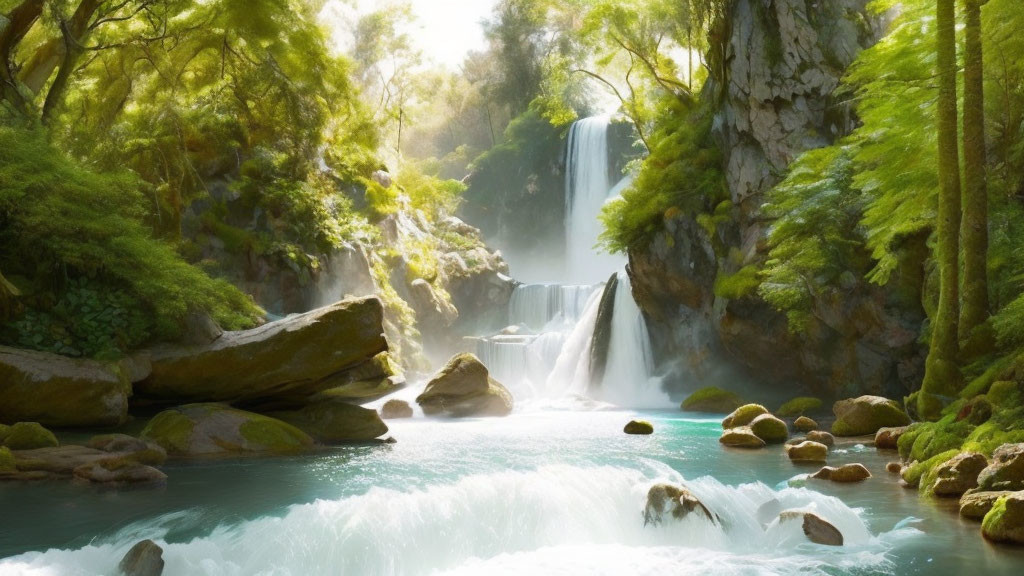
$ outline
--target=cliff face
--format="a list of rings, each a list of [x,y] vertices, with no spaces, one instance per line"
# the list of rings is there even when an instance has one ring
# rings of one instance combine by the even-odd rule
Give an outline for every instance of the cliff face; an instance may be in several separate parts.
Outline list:
[[[881,36],[882,24],[866,13],[867,0],[734,0],[726,17],[713,32],[709,61],[712,74],[703,96],[715,103],[714,133],[724,153],[726,178],[732,203],[728,218],[711,229],[700,225],[692,215],[680,213],[667,218],[665,229],[644,249],[630,252],[630,268],[635,295],[648,317],[661,366],[678,387],[691,389],[724,377],[734,382],[737,369],[754,382],[772,384],[793,391],[802,387],[820,395],[835,396],[868,391],[896,396],[908,392],[923,370],[923,352],[916,339],[925,313],[919,308],[923,260],[907,263],[903,276],[888,289],[875,288],[854,275],[816,300],[813,321],[805,334],[791,334],[785,318],[753,293],[739,296],[715,288],[716,282],[763,261],[767,250],[766,233],[771,224],[761,213],[765,192],[780,181],[790,163],[803,151],[827,145],[852,130],[851,112],[833,96],[843,74],[861,50],[873,44]]]

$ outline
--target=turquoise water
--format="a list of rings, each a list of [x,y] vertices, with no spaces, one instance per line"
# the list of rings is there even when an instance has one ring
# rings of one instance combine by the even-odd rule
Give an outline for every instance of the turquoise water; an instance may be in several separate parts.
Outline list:
[[[112,575],[122,554],[140,538],[156,538],[165,549],[166,575],[463,574],[965,574],[1020,574],[1024,568],[1024,551],[989,546],[980,536],[977,524],[963,522],[950,510],[920,500],[914,491],[901,490],[883,468],[890,456],[852,443],[836,446],[829,463],[862,462],[875,476],[863,484],[848,486],[801,480],[798,475],[817,469],[794,467],[778,447],[749,452],[719,446],[720,421],[676,412],[642,412],[657,430],[649,437],[626,436],[620,431],[635,411],[535,410],[500,419],[443,421],[420,418],[389,423],[398,444],[350,447],[298,458],[168,465],[169,481],[164,489],[118,492],[73,485],[0,486],[0,575]],[[683,482],[724,521],[720,527],[693,516],[680,523],[644,527],[641,513],[647,488],[658,480]],[[812,509],[842,530],[848,545],[832,549],[808,543],[797,526],[757,518],[757,507],[774,498],[786,508]]]

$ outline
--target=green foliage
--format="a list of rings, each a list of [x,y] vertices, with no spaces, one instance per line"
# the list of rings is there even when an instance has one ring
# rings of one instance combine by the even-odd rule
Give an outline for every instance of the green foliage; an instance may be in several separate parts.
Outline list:
[[[661,100],[654,129],[648,139],[651,146],[650,155],[642,162],[640,171],[631,187],[623,192],[621,201],[611,202],[604,209],[601,216],[605,229],[601,237],[601,245],[610,252],[622,252],[643,247],[660,231],[664,229],[664,222],[674,211],[693,212],[710,211],[728,197],[722,164],[722,156],[711,134],[712,114],[710,108],[700,107],[674,97],[666,97]]]
[[[421,211],[431,220],[435,220],[444,215],[455,214],[462,202],[466,186],[457,180],[442,179],[437,176],[440,166],[435,162],[418,165],[405,164],[399,172],[396,181],[398,186],[408,196],[412,209]]]
[[[721,273],[716,276],[714,286],[714,293],[717,297],[727,299],[738,299],[746,297],[757,292],[761,282],[759,275],[759,268],[755,265],[748,265],[733,273]]]

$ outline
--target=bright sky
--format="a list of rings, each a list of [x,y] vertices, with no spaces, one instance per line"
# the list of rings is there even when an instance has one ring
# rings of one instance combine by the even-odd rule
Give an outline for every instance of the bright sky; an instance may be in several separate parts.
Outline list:
[[[426,57],[454,69],[460,64],[468,51],[483,48],[485,44],[481,21],[489,16],[496,0],[410,0],[417,19],[410,34]],[[366,13],[394,3],[396,0],[329,0],[321,14],[328,23],[341,27],[356,14]],[[344,44],[344,40],[339,37],[339,42]]]

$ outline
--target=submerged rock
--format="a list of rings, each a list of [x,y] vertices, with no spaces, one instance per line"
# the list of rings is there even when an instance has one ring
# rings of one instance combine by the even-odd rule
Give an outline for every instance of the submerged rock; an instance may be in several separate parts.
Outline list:
[[[1024,443],[1005,444],[996,449],[993,454],[991,463],[981,471],[978,477],[978,485],[981,490],[989,491],[1002,490],[1016,491],[1024,490]]]
[[[387,433],[388,428],[376,410],[369,409],[337,400],[327,400],[314,403],[295,411],[283,412],[273,412],[267,415],[292,425],[301,430],[318,442],[326,444],[333,444],[354,441],[366,441],[375,439]]]
[[[749,425],[754,419],[769,412],[764,406],[757,404],[748,404],[738,408],[727,416],[722,423],[723,429],[731,429]]]
[[[161,576],[163,572],[165,563],[162,557],[163,550],[151,540],[144,540],[133,546],[120,562],[118,568],[124,576]]]
[[[453,357],[444,368],[433,377],[416,400],[426,415],[443,414],[456,417],[471,416],[507,416],[513,410],[513,398],[506,388],[490,376],[488,370],[475,355],[464,353]]]
[[[992,508],[997,500],[1015,493],[1011,491],[991,491],[979,492],[972,490],[966,493],[960,498],[959,505],[959,512],[962,517],[977,521],[981,521]]]
[[[133,390],[128,375],[95,361],[74,359],[46,353],[0,347],[0,421],[13,422],[35,422],[52,427],[111,427],[120,425],[127,420],[128,399]]]
[[[837,419],[832,428],[832,433],[837,436],[854,436],[870,434],[875,434],[880,428],[904,426],[910,424],[910,418],[896,401],[877,396],[866,395],[856,398],[837,401],[833,406],[833,411]]]
[[[829,449],[823,444],[811,441],[805,441],[798,444],[785,446],[786,453],[790,460],[794,462],[826,462]]]
[[[140,463],[128,458],[106,458],[76,467],[72,472],[76,479],[88,481],[93,483],[137,485],[142,484],[160,484],[165,482],[167,477],[163,472],[151,466]]]
[[[742,405],[742,399],[735,393],[715,387],[707,387],[695,391],[682,402],[681,407],[682,411],[709,413],[729,413],[734,411]]]
[[[725,430],[720,438],[720,443],[726,446],[740,448],[761,448],[765,446],[766,442],[751,431],[750,427],[739,427]]]
[[[829,447],[833,446],[835,442],[833,435],[828,432],[816,430],[811,430],[806,435],[806,439],[810,441],[817,442],[825,445]]]
[[[636,435],[648,435],[653,434],[654,430],[653,425],[649,422],[642,420],[632,420],[626,424],[623,430],[625,434]]]
[[[887,427],[879,429],[875,435],[875,445],[877,449],[898,450],[898,439],[907,431],[908,426],[902,426],[898,427]]]
[[[682,520],[695,511],[699,511],[701,516],[714,523],[718,522],[709,509],[685,487],[662,483],[654,485],[649,489],[644,514],[645,526],[649,524],[657,525],[664,521],[666,515],[670,515],[673,519]]]
[[[12,450],[31,450],[41,448],[55,447],[60,444],[54,434],[36,422],[19,422],[10,427],[6,434],[3,445]]]
[[[396,419],[413,418],[413,409],[408,403],[402,400],[393,399],[386,402],[381,409],[381,416],[385,419]]]
[[[959,497],[969,490],[977,487],[979,474],[987,467],[988,463],[984,455],[976,452],[964,452],[937,466],[935,470],[936,481],[931,488],[935,495],[943,497]]]
[[[842,534],[836,527],[819,516],[813,513],[798,511],[784,511],[779,516],[779,520],[780,524],[785,522],[798,520],[802,521],[802,528],[804,533],[811,542],[818,544],[830,546],[842,546],[845,542]]]
[[[273,454],[301,452],[312,446],[313,440],[308,435],[291,425],[276,419],[236,409],[220,404],[192,404],[161,412],[150,421],[142,433],[141,438],[158,444],[172,456],[222,456],[252,454]]]
[[[389,348],[384,336],[382,304],[376,297],[344,300],[333,305],[273,322],[252,330],[225,333],[210,344],[190,347],[166,347],[151,352],[152,370],[150,376],[136,385],[136,394],[148,401],[166,403],[191,402],[273,402],[300,405],[311,395],[373,376],[378,381],[388,380],[387,364],[374,359]]]
[[[824,467],[810,477],[817,479],[826,480],[839,483],[850,483],[859,482],[867,479],[872,476],[869,470],[861,464],[856,463],[852,464],[848,464],[838,467],[832,467],[828,466]]]
[[[164,475],[153,467],[162,464],[167,455],[156,446],[110,452],[83,446],[68,445],[13,452],[16,466],[14,470],[8,470],[8,474],[0,476],[8,480],[32,480],[67,479],[73,476],[94,482],[115,484],[119,483],[162,482]]]
[[[785,442],[789,435],[788,428],[785,422],[778,418],[770,414],[762,414],[751,421],[749,426],[752,432],[767,443],[781,443]]]
[[[1018,491],[997,499],[990,510],[985,516],[982,523],[982,534],[990,541],[1017,544],[1024,544],[1024,491]]]
[[[812,419],[805,416],[800,416],[795,420],[794,425],[795,429],[801,432],[808,432],[816,430],[818,427],[818,423]]]
[[[902,473],[903,468],[902,463],[894,461],[887,463],[886,468],[887,472],[891,474],[897,475]]]

